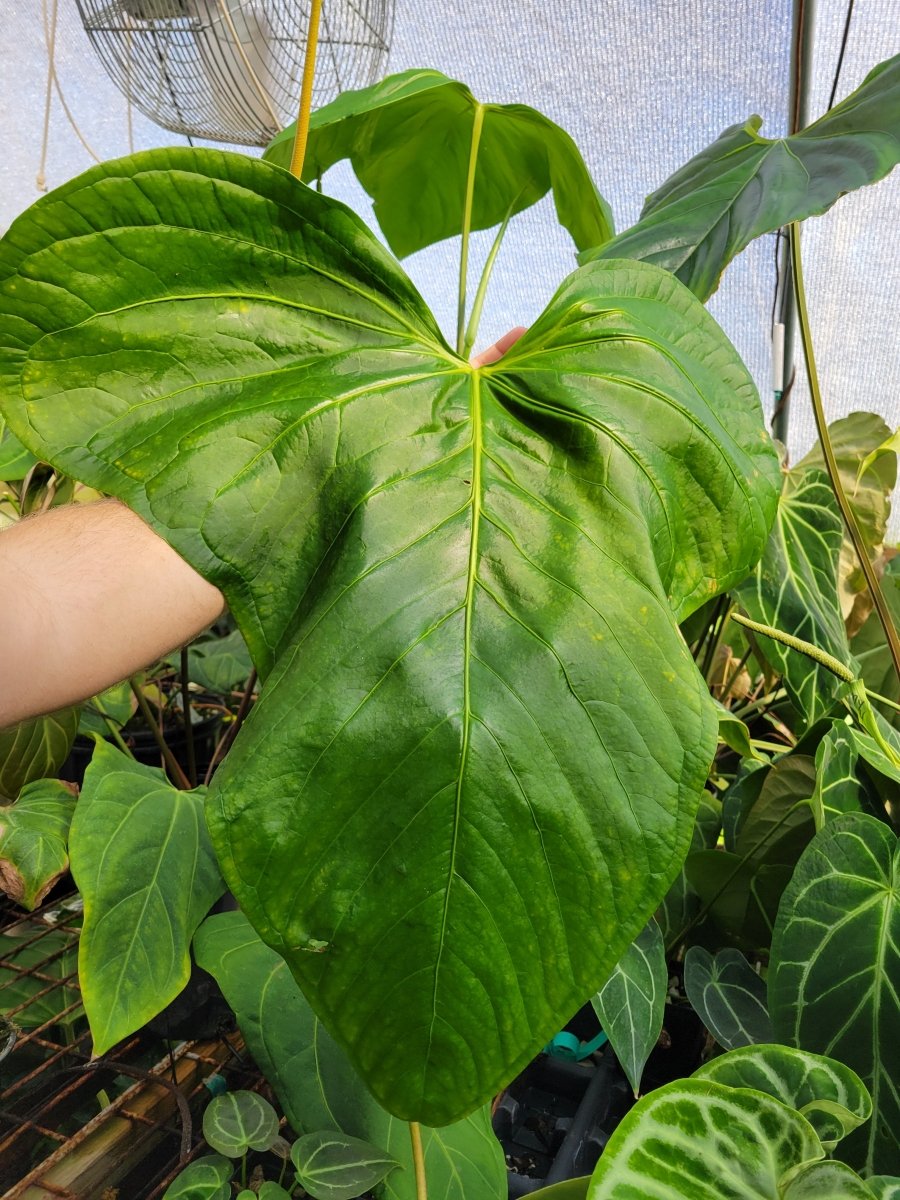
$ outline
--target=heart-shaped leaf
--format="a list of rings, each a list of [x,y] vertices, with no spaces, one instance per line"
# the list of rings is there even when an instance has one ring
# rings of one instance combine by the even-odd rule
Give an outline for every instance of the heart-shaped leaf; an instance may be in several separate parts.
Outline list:
[[[647,1200],[651,1197],[669,1200],[779,1200],[784,1196],[783,1181],[800,1166],[823,1159],[824,1151],[807,1119],[771,1097],[751,1089],[726,1087],[706,1080],[686,1079],[658,1088],[640,1100],[613,1133],[591,1178],[587,1200]]]
[[[637,1096],[644,1064],[657,1041],[662,1027],[668,977],[668,973],[662,936],[657,922],[651,919],[619,961],[603,988],[594,996],[592,1003],[619,1061]]]
[[[745,1046],[713,1059],[694,1072],[693,1078],[708,1079],[727,1086],[753,1088],[771,1095],[800,1112],[809,1120],[826,1150],[833,1150],[839,1141],[870,1118],[872,1111],[871,1097],[857,1074],[836,1060],[791,1047],[771,1044]]]
[[[38,779],[53,777],[67,758],[78,727],[79,708],[68,708],[0,730],[0,800],[13,801],[26,784]]]
[[[159,1013],[183,989],[190,975],[189,947],[194,931],[223,888],[203,817],[203,789],[190,792],[175,790],[161,770],[143,766],[106,743],[98,742],[86,775],[71,829],[69,847],[73,874],[84,899],[84,923],[79,956],[80,981],[94,1041],[94,1053],[101,1054]]]
[[[14,805],[0,807],[0,889],[16,902],[31,910],[37,907],[47,893],[68,869],[68,834],[76,802],[76,792],[71,786],[57,780],[43,779],[25,785]]]
[[[804,1170],[792,1180],[784,1192],[784,1200],[873,1200],[873,1193],[867,1184],[850,1167],[838,1162],[824,1162],[814,1164]]]
[[[231,1180],[234,1168],[231,1162],[219,1155],[211,1155],[199,1159],[192,1163],[179,1174],[163,1195],[163,1200],[229,1200],[232,1195]]]
[[[687,996],[696,1011],[720,1045],[729,1050],[758,1043],[771,1041],[771,1026],[766,1001],[766,985],[739,950],[723,949],[714,956],[700,946],[692,946],[686,953],[684,967],[684,983]]]
[[[392,1172],[382,1185],[384,1200],[416,1200],[416,1185],[407,1124],[394,1118],[368,1093],[344,1054],[314,1015],[290,973],[286,962],[260,939],[241,912],[228,912],[209,917],[199,928],[193,941],[198,964],[215,977],[235,1015],[252,1055],[274,1089],[291,1126],[299,1132],[327,1126],[385,1148],[404,1169]],[[487,1105],[458,1123],[438,1129],[421,1128],[429,1191],[445,1200],[507,1200],[507,1171],[502,1151],[492,1129]]]
[[[399,1165],[395,1159],[368,1143],[341,1133],[316,1131],[298,1138],[291,1147],[291,1158],[297,1173],[297,1180],[314,1200],[353,1200],[379,1183]]]
[[[835,720],[820,742],[815,758],[816,772],[816,783],[811,808],[818,829],[827,821],[845,812],[860,811],[863,791],[855,770],[858,754],[854,739],[854,733],[843,720]]]
[[[313,181],[341,159],[349,159],[360,182],[374,201],[375,215],[390,247],[400,258],[462,231],[470,162],[476,155],[470,226],[474,230],[490,228],[532,205],[552,189],[560,223],[569,231],[579,250],[606,242],[613,235],[612,214],[598,191],[576,146],[566,131],[535,110],[522,105],[499,105],[478,102],[466,86],[432,70],[411,69],[358,91],[347,91],[311,115],[302,179]],[[263,156],[284,167],[289,167],[296,125],[292,124],[275,138]]]
[[[258,930],[281,953],[380,1101],[399,1116],[442,1126],[489,1099],[601,983],[662,898],[682,858],[716,738],[716,712],[676,624],[710,595],[743,579],[761,549],[774,508],[778,468],[749,376],[703,307],[669,275],[645,264],[594,263],[571,275],[538,321],[501,362],[476,370],[445,347],[425,306],[395,262],[353,215],[268,163],[213,151],[157,150],[99,167],[37,203],[0,246],[6,314],[0,321],[1,404],[18,434],[77,476],[128,501],[226,595],[266,685],[214,784],[207,818],[227,880]]]
[[[837,1059],[855,1071],[872,1094],[874,1109],[873,1119],[839,1145],[840,1157],[860,1171],[892,1170],[900,1157],[900,1110],[894,1068],[900,1037],[900,892],[900,842],[887,825],[865,814],[848,814],[826,824],[803,853],[781,903],[773,939],[768,998],[777,1040]]]
[[[877,66],[853,93],[804,130],[787,138],[769,139],[760,136],[761,119],[757,116],[725,130],[719,138],[674,174],[646,201],[639,221],[599,251],[609,256],[641,258],[671,270],[704,301],[715,291],[726,265],[757,236],[824,212],[843,194],[885,177],[900,160],[900,59],[899,55]]]
[[[278,1136],[279,1121],[277,1114],[271,1104],[256,1093],[246,1090],[228,1091],[212,1099],[205,1109],[203,1117],[203,1136],[212,1149],[231,1158],[240,1158],[250,1149],[261,1151],[268,1150]]]
[[[736,596],[751,618],[806,641],[848,665],[853,667],[838,592],[838,565],[843,535],[843,522],[827,477],[818,470],[802,475],[797,485],[787,476],[775,523],[763,556],[752,575],[736,591]],[[792,702],[811,726],[832,707],[843,683],[829,670],[801,653],[770,638],[759,636],[760,647],[782,678]]]

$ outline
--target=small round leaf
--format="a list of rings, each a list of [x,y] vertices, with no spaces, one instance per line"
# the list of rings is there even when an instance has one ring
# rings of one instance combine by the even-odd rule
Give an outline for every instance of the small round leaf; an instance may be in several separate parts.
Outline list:
[[[241,1157],[249,1149],[261,1151],[269,1149],[278,1136],[278,1116],[270,1104],[255,1093],[247,1091],[235,1091],[213,1098],[204,1113],[203,1124],[204,1138],[213,1149],[231,1158]]]
[[[297,1180],[314,1200],[353,1200],[375,1186],[393,1169],[399,1165],[393,1157],[364,1141],[331,1131],[321,1131],[308,1134],[300,1138],[293,1144],[291,1155],[297,1174]]]

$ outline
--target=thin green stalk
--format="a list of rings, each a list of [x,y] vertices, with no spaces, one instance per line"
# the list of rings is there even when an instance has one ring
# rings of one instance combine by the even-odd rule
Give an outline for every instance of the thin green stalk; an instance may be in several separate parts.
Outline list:
[[[191,785],[177,761],[165,741],[162,729],[155,719],[142,689],[132,677],[129,682],[145,720],[156,741],[165,762],[177,786],[183,790],[190,790]]]
[[[484,117],[485,106],[477,103],[474,115],[464,205],[460,260],[457,323],[457,352],[463,357],[465,350],[465,314],[467,286],[468,259],[477,159]]]
[[[786,690],[780,686],[751,702],[732,711],[732,716],[739,719],[745,719],[747,715],[761,711],[769,705],[786,697]]]
[[[486,260],[475,296],[468,324],[465,333],[462,356],[468,360],[476,339],[488,286],[496,258],[511,217],[517,198],[512,203],[499,228]]]
[[[416,1200],[427,1200],[427,1185],[421,1133],[419,1122],[409,1122],[410,1133],[416,1190]]]
[[[800,251],[800,229],[796,222],[791,227],[791,253],[794,287],[802,341],[817,430],[831,484],[853,544],[887,640],[895,670],[900,680],[900,639],[894,626],[882,591],[851,507],[844,491],[827,426],[814,355],[804,284]]]

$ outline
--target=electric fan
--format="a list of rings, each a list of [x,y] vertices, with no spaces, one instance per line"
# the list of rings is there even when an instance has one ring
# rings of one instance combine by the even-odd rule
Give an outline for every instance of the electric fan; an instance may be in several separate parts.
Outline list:
[[[262,146],[295,117],[309,21],[309,5],[298,0],[76,0],[82,23],[108,74],[135,106],[156,123],[172,131],[211,140]],[[322,8],[314,102],[320,106],[344,90],[366,86],[381,74],[393,28],[393,0],[330,0]]]

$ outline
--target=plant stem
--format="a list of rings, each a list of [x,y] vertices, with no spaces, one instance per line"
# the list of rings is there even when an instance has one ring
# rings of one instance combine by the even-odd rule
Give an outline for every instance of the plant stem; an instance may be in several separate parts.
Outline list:
[[[462,353],[462,357],[468,359],[476,339],[484,302],[494,264],[511,217],[516,200],[514,200],[502,222],[487,257],[478,286],[468,324],[465,333]]]
[[[322,0],[311,0],[311,4],[305,56],[298,115],[290,167],[290,171],[296,178],[301,179],[307,144],[319,27],[322,4]]]
[[[190,790],[191,785],[165,741],[161,725],[156,721],[140,686],[131,678],[129,683],[146,722],[157,743],[163,758],[177,786],[183,790]]]
[[[230,748],[234,741],[249,710],[251,699],[257,680],[257,671],[252,669],[233,724],[215,748],[213,755],[203,781],[204,785],[208,785],[215,768]]]
[[[416,1122],[409,1122],[409,1126],[415,1175],[416,1195],[416,1200],[427,1200],[427,1185],[420,1124]]]
[[[745,719],[747,715],[764,709],[766,706],[779,700],[786,696],[786,691],[780,686],[751,702],[735,710],[732,710],[732,716],[739,719]]]
[[[183,723],[186,742],[186,749],[188,765],[187,775],[192,788],[197,786],[197,773],[195,749],[191,716],[188,664],[188,647],[181,647],[180,656],[180,685],[183,713]]]
[[[730,611],[730,604],[727,595],[723,595],[719,599],[704,658],[701,673],[707,680],[715,660],[715,656],[721,643],[723,633]]]
[[[457,352],[463,357],[465,352],[465,314],[467,287],[468,255],[473,205],[477,159],[484,117],[485,105],[477,104],[474,113],[464,206],[460,259],[457,324]]]
[[[815,361],[805,293],[800,250],[800,229],[796,222],[791,227],[791,251],[794,286],[802,341],[817,430],[831,483],[853,544],[887,640],[895,670],[900,680],[900,639],[894,626],[882,591],[851,507],[844,490],[827,427]]]

